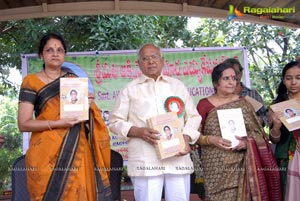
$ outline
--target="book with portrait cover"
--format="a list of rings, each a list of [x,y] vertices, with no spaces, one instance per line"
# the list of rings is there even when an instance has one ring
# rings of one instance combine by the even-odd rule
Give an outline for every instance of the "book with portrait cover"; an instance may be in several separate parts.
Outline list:
[[[247,95],[244,97],[251,105],[252,105],[256,113],[262,106],[264,105],[255,99]]]
[[[88,120],[89,105],[88,100],[88,78],[83,78],[73,77],[71,78],[60,78],[60,118],[73,117],[77,117],[81,120]]]
[[[160,132],[160,139],[155,146],[156,151],[159,159],[163,159],[168,158],[174,156],[179,152],[185,149],[185,143],[182,132],[182,128],[178,117],[176,112],[167,112],[169,113],[162,114],[151,118],[147,120],[147,123],[149,127],[156,130]]]
[[[300,114],[299,116],[300,108],[300,104],[297,100],[293,99],[292,99],[285,101],[271,105],[270,107],[273,112],[280,112],[284,115],[280,118],[281,121],[289,131],[293,131],[300,128]]]
[[[239,140],[234,136],[237,136],[242,137],[247,136],[244,120],[241,108],[237,108],[233,109],[229,109],[217,110],[217,113],[220,126],[221,132],[223,138],[231,141],[232,143],[232,147],[234,147],[238,145],[239,144]]]

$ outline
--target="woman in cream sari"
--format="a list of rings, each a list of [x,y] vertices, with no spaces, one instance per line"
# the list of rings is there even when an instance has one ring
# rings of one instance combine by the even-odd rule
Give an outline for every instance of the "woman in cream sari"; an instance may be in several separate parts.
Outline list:
[[[247,201],[254,200],[274,200],[273,197],[278,196],[276,200],[280,200],[280,192],[272,192],[275,189],[280,191],[278,173],[275,162],[266,165],[265,157],[272,159],[273,157],[265,140],[265,133],[250,103],[237,95],[233,94],[236,86],[236,74],[232,66],[228,64],[222,63],[215,67],[212,73],[212,80],[216,93],[210,97],[200,100],[197,106],[198,112],[202,116],[201,129],[203,135],[199,138],[198,142],[201,147],[201,157],[203,169],[205,192],[205,200],[217,201],[219,200],[234,201],[243,200]],[[238,146],[232,147],[231,141],[222,138],[217,112],[219,110],[235,108],[241,108],[247,133],[247,138],[236,137],[239,141]],[[266,171],[262,171],[264,167],[275,168],[271,174]],[[273,182],[270,186],[269,182]]]
[[[68,201],[81,200],[79,201],[111,200],[111,195],[108,177],[108,172],[110,165],[110,147],[108,131],[100,115],[99,110],[94,102],[90,102],[90,112],[88,121],[82,122],[75,117],[60,119],[60,106],[59,89],[61,77],[76,77],[76,74],[61,71],[61,66],[64,61],[66,46],[63,39],[58,34],[47,34],[41,39],[39,49],[39,56],[44,62],[43,70],[37,73],[26,76],[22,83],[19,98],[18,122],[20,131],[25,132],[32,132],[30,141],[30,145],[26,155],[27,178],[29,194],[32,201],[41,200],[48,201],[64,200]]]

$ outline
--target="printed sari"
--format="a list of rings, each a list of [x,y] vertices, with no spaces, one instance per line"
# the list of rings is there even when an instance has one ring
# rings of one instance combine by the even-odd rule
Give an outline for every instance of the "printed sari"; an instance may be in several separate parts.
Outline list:
[[[201,157],[203,170],[205,191],[205,200],[216,201],[222,200],[231,201],[274,200],[273,193],[278,196],[275,200],[281,200],[280,186],[279,181],[279,174],[275,159],[271,152],[270,148],[267,143],[264,131],[250,103],[247,102],[243,97],[238,100],[222,105],[218,107],[214,107],[207,99],[202,99],[198,105],[205,108],[206,112],[201,114],[205,120],[202,131],[203,135],[217,136],[221,137],[221,132],[217,114],[217,110],[226,109],[241,108],[247,133],[247,150],[236,151],[220,149],[214,146],[202,146],[201,149],[202,152]],[[273,170],[264,171],[264,168],[273,168]],[[269,184],[270,180],[274,183]],[[279,192],[272,192],[275,190]]]
[[[62,128],[49,130],[38,132],[32,132],[31,136],[29,149],[26,154],[27,180],[30,197],[30,201],[35,201],[39,200],[48,201],[64,200],[69,201],[98,201],[111,200],[111,194],[109,181],[108,177],[110,165],[110,144],[108,131],[100,115],[100,112],[95,103],[91,103],[90,108],[89,121],[75,125],[71,128]],[[21,86],[19,101],[34,104],[35,118],[41,120],[58,120],[60,117],[59,78],[46,85],[35,75],[33,74],[25,77]],[[68,73],[62,77],[74,77],[74,74]]]
[[[300,164],[296,162],[299,161],[298,156],[299,156],[300,146],[300,129],[290,132],[284,125],[280,128],[281,134],[280,141],[276,144],[275,155],[280,172],[280,177],[282,196],[285,197],[284,201],[292,200],[299,195],[299,190],[294,191],[295,188],[300,185],[300,175],[299,177]],[[288,94],[285,94],[281,100],[275,101],[270,104],[272,105],[284,101],[289,100]],[[298,171],[298,173],[294,174]]]

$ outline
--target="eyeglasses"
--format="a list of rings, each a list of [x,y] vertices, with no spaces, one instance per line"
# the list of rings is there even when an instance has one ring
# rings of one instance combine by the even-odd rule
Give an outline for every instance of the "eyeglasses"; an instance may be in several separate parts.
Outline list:
[[[60,55],[63,54],[65,54],[65,50],[62,48],[58,48],[55,50],[52,48],[47,48],[49,49],[45,49],[45,52],[48,54],[55,54],[56,53]]]
[[[160,60],[161,58],[161,56],[156,54],[148,56],[144,56],[140,57],[140,60],[144,63],[146,63],[150,61],[150,59],[156,62]]]

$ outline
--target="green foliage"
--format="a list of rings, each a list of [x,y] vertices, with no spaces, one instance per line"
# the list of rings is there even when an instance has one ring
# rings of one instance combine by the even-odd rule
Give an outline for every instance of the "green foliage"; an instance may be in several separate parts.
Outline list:
[[[11,86],[3,84],[0,84],[0,96],[16,97],[18,88],[20,87],[16,86],[11,85]]]
[[[242,23],[235,23],[234,30],[229,34],[233,36],[231,42],[238,41],[238,45],[246,47],[248,53],[248,57],[250,65],[250,74],[252,82],[252,87],[258,90],[268,104],[276,97],[276,89],[280,81],[280,73],[285,64],[296,59],[297,53],[295,50],[297,43],[295,39],[299,37],[299,31],[297,34],[294,30],[281,27],[274,27],[265,25]],[[238,30],[240,31],[239,35],[234,35],[234,31]]]
[[[183,40],[183,45],[187,47],[214,47],[227,46],[231,46],[224,43],[225,42],[226,34],[225,34],[229,28],[228,24],[230,23],[227,21],[221,21],[209,19],[202,19],[200,25],[199,23],[199,27],[195,29],[195,32],[189,35],[186,35],[184,42]]]
[[[136,49],[146,43],[154,43],[162,47],[175,47],[175,42],[188,33],[186,29],[187,17],[137,16],[122,15],[110,16],[98,15],[100,16],[76,16],[54,17],[35,19],[31,19],[16,21],[0,22],[0,79],[2,84],[0,84],[0,131],[5,137],[5,143],[2,149],[0,149],[0,192],[10,184],[10,169],[14,160],[22,154],[22,137],[17,126],[17,101],[18,87],[8,80],[10,69],[15,68],[21,70],[21,54],[37,53],[38,44],[41,36],[48,32],[53,32],[61,34],[66,41],[68,47],[67,51],[74,52],[104,50],[113,50]]]
[[[270,104],[271,100],[275,98],[276,94],[276,89],[280,81],[280,73],[285,64],[295,59],[298,54],[300,34],[299,30],[290,29],[282,27],[276,27],[267,25],[239,22],[210,19],[203,19],[200,26],[196,29],[194,33],[187,36],[184,41],[184,46],[191,47],[208,47],[229,46],[233,47],[242,46],[246,48],[248,54],[248,58],[251,84],[253,88],[257,89],[264,99],[267,104]]]
[[[136,16],[120,15],[118,16],[98,16],[97,19],[90,24],[91,35],[89,39],[95,42],[93,43],[98,45],[96,50],[112,50],[135,49],[139,48],[142,44],[149,43],[153,43],[158,45],[162,47],[175,47],[175,42],[180,38],[183,33],[188,31],[185,29],[187,22],[187,17],[170,17],[148,16]]]
[[[175,42],[188,33],[186,29],[187,17],[150,16],[130,15],[116,15],[106,16],[102,15],[96,16],[76,16],[54,17],[22,20],[18,21],[0,22],[0,78],[6,86],[13,86],[7,79],[9,73],[9,69],[14,68],[21,70],[21,54],[37,53],[38,44],[41,36],[48,32],[53,32],[61,34],[69,45],[67,50],[70,52],[93,51],[100,50],[114,50],[137,49],[143,44],[151,42],[164,47],[175,47]]]
[[[195,31],[191,32],[187,30],[187,17],[127,15],[98,15],[93,16],[76,16],[54,17],[16,21],[0,22],[0,78],[1,82],[0,89],[0,130],[5,137],[6,143],[0,151],[0,188],[9,183],[10,174],[8,170],[11,166],[13,161],[21,154],[22,137],[17,127],[17,88],[7,79],[11,68],[21,69],[21,54],[36,53],[40,37],[47,32],[54,32],[62,34],[68,44],[68,52],[107,50],[115,50],[136,49],[146,43],[153,43],[165,48],[174,48],[178,40],[182,41],[184,47],[215,47],[228,46],[232,47],[243,46],[247,49],[251,84],[263,97],[268,105],[276,95],[276,89],[280,80],[280,74],[284,65],[297,57],[300,46],[300,31],[287,28],[233,21],[210,19],[202,19]]]
[[[0,133],[4,136],[5,140],[4,144],[0,150],[0,193],[5,189],[10,187],[9,185],[11,181],[11,170],[13,162],[22,154],[22,136],[18,129],[17,122],[17,100],[16,96],[10,96],[12,97],[4,96],[0,95]]]

